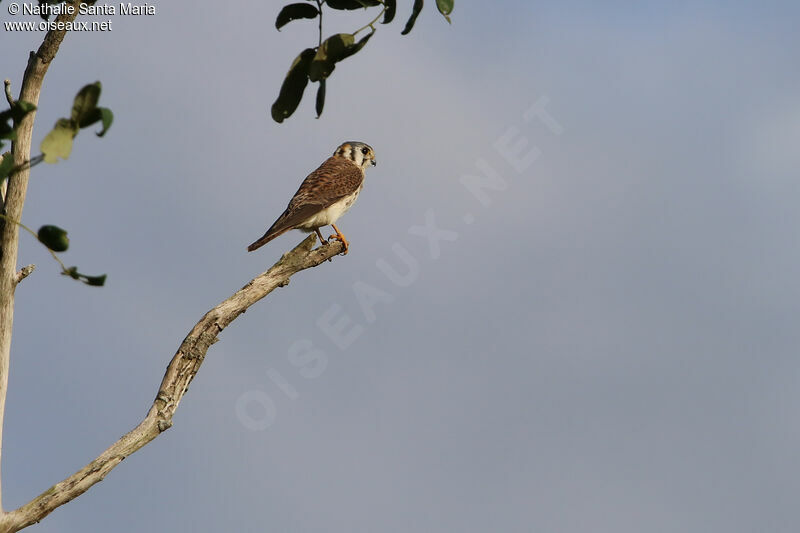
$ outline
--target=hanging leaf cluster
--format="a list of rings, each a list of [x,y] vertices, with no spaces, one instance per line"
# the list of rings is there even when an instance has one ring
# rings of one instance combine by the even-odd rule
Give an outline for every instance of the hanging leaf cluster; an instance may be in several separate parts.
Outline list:
[[[397,4],[396,0],[314,0],[316,5],[309,2],[289,4],[283,7],[276,18],[275,27],[279,30],[293,21],[304,19],[318,19],[319,33],[318,46],[307,48],[300,52],[293,61],[283,81],[278,96],[271,109],[272,118],[279,124],[293,114],[299,105],[309,82],[317,83],[316,102],[315,107],[318,119],[323,111],[326,94],[326,80],[330,77],[338,63],[360,51],[375,33],[378,20],[385,24],[391,23],[396,14]],[[382,6],[382,10],[367,24],[351,33],[336,33],[322,40],[322,19],[324,6],[336,10],[347,10],[366,9]],[[424,0],[414,0],[411,13],[401,34],[406,35],[411,31],[424,5]],[[437,8],[449,23],[455,0],[436,0]],[[357,34],[368,29],[369,33],[358,39]]]
[[[91,286],[104,286],[107,274],[92,276],[80,273],[77,266],[66,267],[55,253],[68,251],[69,245],[69,239],[67,235],[67,231],[55,225],[45,225],[40,227],[36,235],[39,241],[50,250],[52,255],[60,265],[62,270],[60,274],[68,276]]]
[[[113,121],[113,114],[110,109],[98,106],[102,84],[98,81],[83,87],[74,98],[69,118],[59,118],[53,129],[47,134],[40,144],[41,154],[34,157],[17,167],[13,166],[13,158],[10,152],[3,154],[0,163],[0,181],[5,180],[21,169],[28,168],[42,162],[54,163],[61,159],[67,159],[71,152],[73,140],[80,130],[99,123],[101,128],[96,134],[100,138],[107,132]],[[49,250],[53,257],[61,266],[62,274],[92,286],[103,286],[107,275],[92,276],[81,273],[76,266],[66,267],[55,253],[66,252],[70,244],[66,230],[54,225],[45,225],[35,232],[20,222],[6,217],[4,213],[0,213],[0,218],[6,223],[14,223],[32,234]],[[4,141],[17,139],[17,128],[25,116],[37,109],[35,105],[18,99],[8,110],[0,112],[0,150]]]
[[[69,246],[69,241],[66,230],[54,225],[44,225],[38,230],[37,235],[39,241],[47,247],[52,252],[63,252],[67,250]],[[107,277],[106,274],[95,276],[86,275],[79,272],[76,266],[67,267],[54,255],[63,268],[61,274],[67,276],[91,286],[103,286]]]

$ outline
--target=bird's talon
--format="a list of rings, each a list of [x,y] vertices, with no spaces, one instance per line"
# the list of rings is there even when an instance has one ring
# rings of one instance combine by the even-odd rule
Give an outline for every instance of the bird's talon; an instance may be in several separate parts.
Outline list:
[[[338,255],[347,255],[349,248],[349,244],[346,240],[343,235],[333,234],[323,241],[323,244],[328,245],[332,244],[335,241],[341,242],[343,245],[343,250]]]

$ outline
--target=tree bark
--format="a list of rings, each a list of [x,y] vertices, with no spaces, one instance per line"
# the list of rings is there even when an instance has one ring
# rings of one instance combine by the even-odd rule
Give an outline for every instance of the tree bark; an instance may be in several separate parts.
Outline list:
[[[15,289],[18,282],[17,266],[19,227],[12,223],[1,223],[0,228],[0,466],[2,462],[2,432],[8,381],[10,351],[13,323]],[[6,218],[20,222],[25,200],[30,171],[24,164],[30,160],[32,133],[36,111],[27,114],[16,126],[17,138],[12,144],[13,164],[24,168],[8,178],[3,208]],[[54,30],[48,32],[37,52],[31,52],[21,85],[19,99],[38,105],[43,80],[49,66],[66,34],[65,30]],[[78,11],[77,6],[73,13],[59,15],[55,21],[69,22],[76,19]],[[0,512],[2,512],[2,494],[0,490]]]
[[[124,459],[156,438],[159,434],[172,426],[172,418],[190,383],[198,371],[210,346],[218,340],[218,335],[233,321],[251,306],[278,287],[286,286],[291,276],[305,269],[317,266],[343,251],[343,244],[336,240],[312,250],[317,236],[312,234],[286,254],[268,270],[255,278],[238,291],[205,314],[184,339],[168,366],[154,401],[141,423],[114,443],[95,459],[74,474],[54,485],[26,504],[0,516],[0,533],[12,533],[38,522],[58,507],[72,500],[100,481]]]

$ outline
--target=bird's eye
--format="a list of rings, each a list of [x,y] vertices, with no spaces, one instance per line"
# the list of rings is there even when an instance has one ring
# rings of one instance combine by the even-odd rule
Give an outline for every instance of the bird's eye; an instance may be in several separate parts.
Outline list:
[[[370,150],[366,147],[362,147],[361,152],[362,154],[367,155],[369,151]]]

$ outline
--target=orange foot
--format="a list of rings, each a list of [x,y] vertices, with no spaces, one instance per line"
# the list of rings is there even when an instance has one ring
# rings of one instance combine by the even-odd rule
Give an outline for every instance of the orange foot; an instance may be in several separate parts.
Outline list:
[[[331,235],[328,239],[334,239],[340,241],[343,245],[343,250],[340,254],[345,255],[348,253],[349,243],[339,229],[335,225],[331,224],[331,225],[336,232],[336,234]]]

